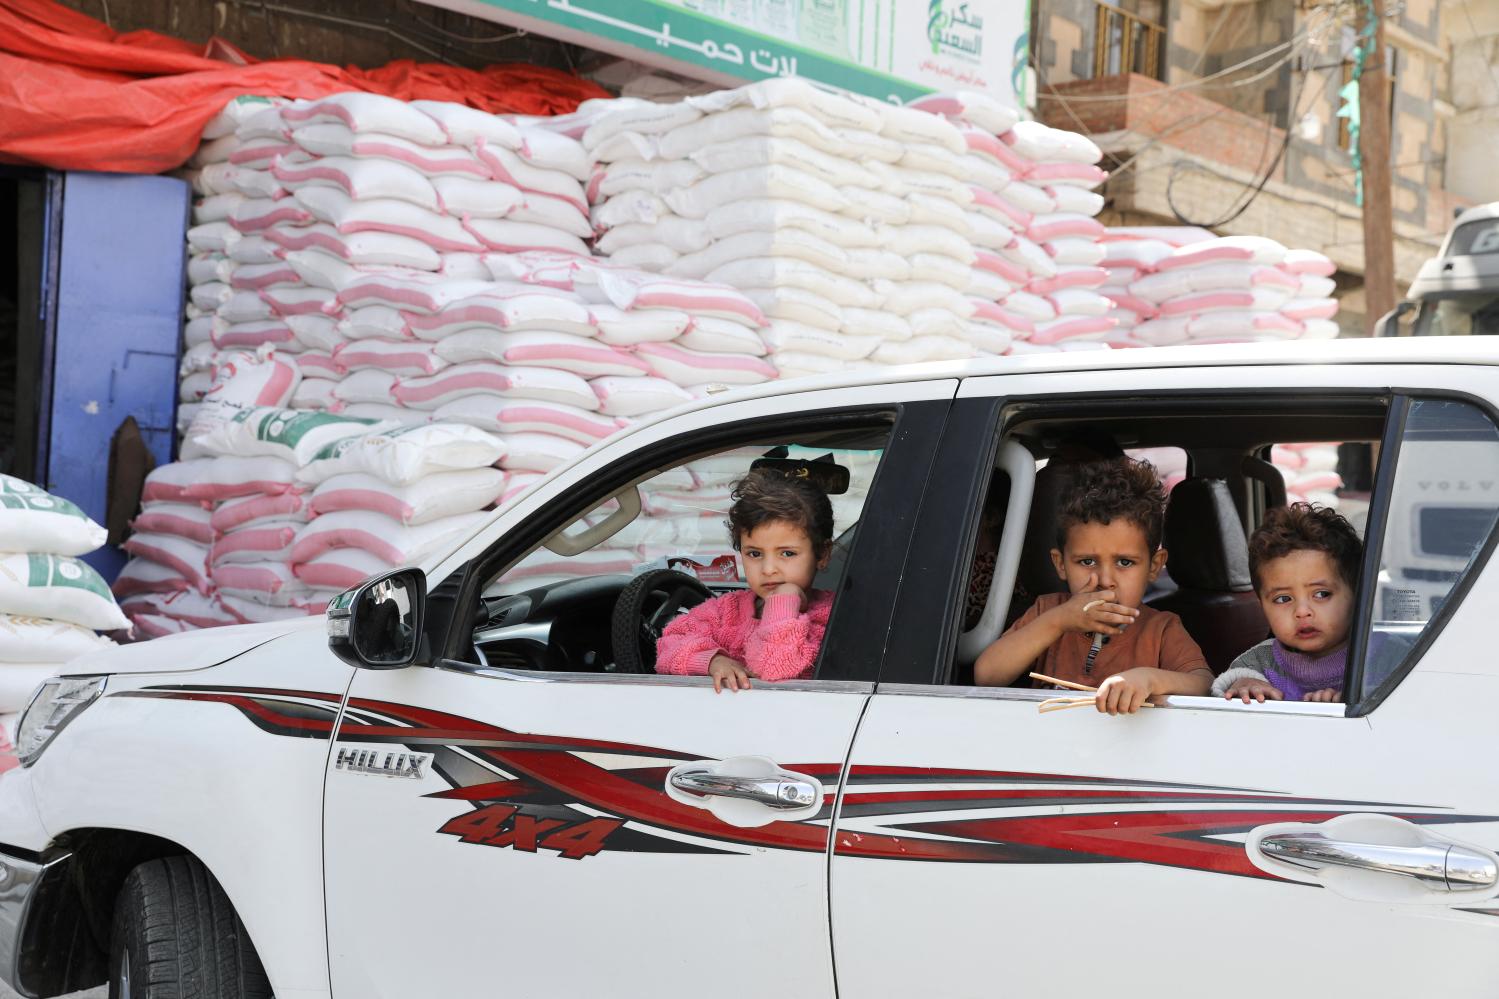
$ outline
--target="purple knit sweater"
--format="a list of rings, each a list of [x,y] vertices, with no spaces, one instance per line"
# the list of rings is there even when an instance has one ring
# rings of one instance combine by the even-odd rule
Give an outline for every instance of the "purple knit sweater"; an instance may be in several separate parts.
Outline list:
[[[1276,640],[1272,642],[1273,664],[1264,670],[1266,678],[1287,700],[1301,701],[1307,693],[1329,688],[1341,691],[1347,664],[1347,645],[1334,652],[1319,657],[1289,649]]]

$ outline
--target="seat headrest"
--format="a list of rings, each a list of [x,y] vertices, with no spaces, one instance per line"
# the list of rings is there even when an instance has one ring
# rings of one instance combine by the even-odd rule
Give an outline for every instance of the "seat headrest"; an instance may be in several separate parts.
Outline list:
[[[1169,568],[1172,578],[1183,588],[1239,592],[1252,590],[1245,534],[1226,482],[1220,479],[1190,478],[1179,483],[1171,492],[1164,520],[1164,544],[1169,554]]]

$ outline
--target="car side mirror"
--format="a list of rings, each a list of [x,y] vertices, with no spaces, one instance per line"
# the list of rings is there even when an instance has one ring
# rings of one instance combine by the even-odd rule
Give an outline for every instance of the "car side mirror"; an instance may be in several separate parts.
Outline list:
[[[379,670],[404,668],[415,663],[421,646],[427,591],[426,576],[420,569],[405,568],[373,577],[330,601],[327,612],[328,643],[331,652],[353,667]]]
[[[1400,320],[1416,309],[1416,303],[1409,300],[1401,300],[1393,310],[1376,321],[1373,333],[1374,337],[1392,337],[1400,335]]]

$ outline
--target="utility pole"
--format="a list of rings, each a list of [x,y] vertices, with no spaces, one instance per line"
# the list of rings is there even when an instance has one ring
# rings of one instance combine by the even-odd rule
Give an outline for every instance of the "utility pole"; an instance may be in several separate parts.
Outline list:
[[[1359,86],[1360,120],[1359,144],[1363,173],[1364,282],[1366,306],[1366,332],[1372,336],[1375,322],[1395,307],[1396,299],[1392,218],[1392,206],[1390,78],[1386,71],[1386,47],[1384,37],[1384,0],[1364,0],[1359,5],[1360,37],[1369,38],[1367,55]]]

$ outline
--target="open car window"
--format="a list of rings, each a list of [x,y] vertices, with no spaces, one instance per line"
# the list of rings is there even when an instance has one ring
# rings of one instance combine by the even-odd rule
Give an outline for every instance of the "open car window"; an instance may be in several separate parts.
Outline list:
[[[638,573],[657,568],[679,569],[715,587],[732,588],[743,584],[742,568],[732,546],[727,524],[733,486],[759,461],[823,463],[848,471],[847,491],[830,495],[838,544],[846,546],[857,523],[882,450],[837,448],[772,443],[748,446],[705,456],[656,473],[589,508],[484,589],[486,596],[504,595],[589,576]],[[613,528],[591,545],[568,544],[573,539],[587,539],[600,527]],[[818,586],[832,589],[837,578],[820,578]],[[621,518],[622,505],[636,508],[633,516]]]
[[[708,598],[745,587],[743,561],[734,549],[727,523],[735,483],[759,467],[812,480],[828,493],[834,518],[833,547],[827,564],[814,579],[813,588],[837,594],[871,487],[889,438],[890,424],[881,420],[865,430],[844,425],[834,430],[767,436],[665,465],[600,495],[572,494],[561,502],[577,503],[573,510],[553,512],[557,527],[523,557],[483,581],[481,607],[476,610],[473,645],[479,665],[550,672],[653,673],[656,640],[670,620]]]

